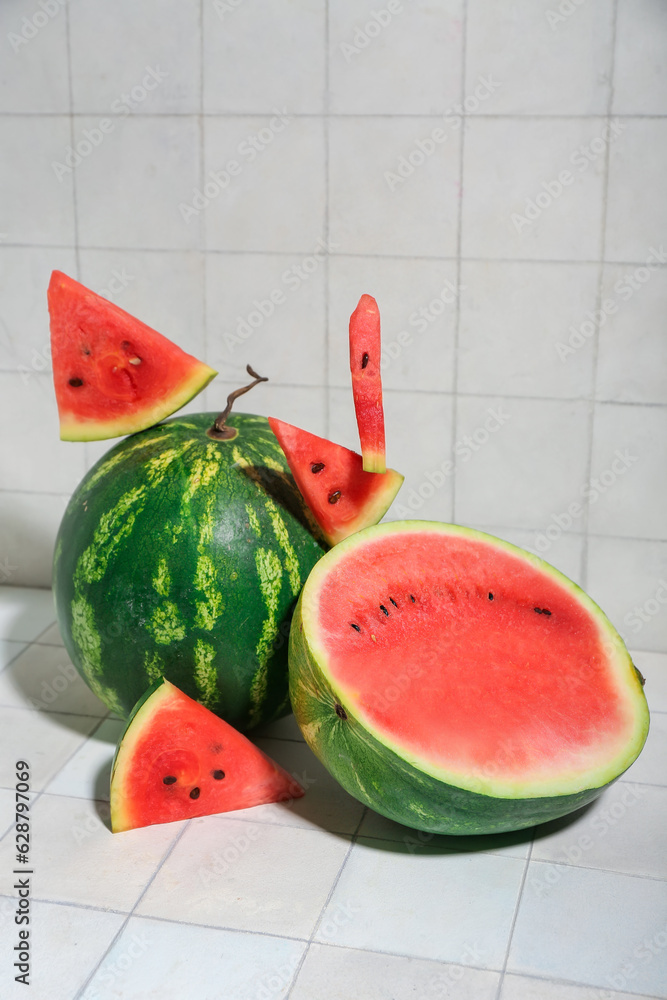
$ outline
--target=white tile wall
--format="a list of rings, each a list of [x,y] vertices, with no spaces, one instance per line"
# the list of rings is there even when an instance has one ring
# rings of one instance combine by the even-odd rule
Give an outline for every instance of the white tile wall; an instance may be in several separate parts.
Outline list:
[[[45,290],[51,268],[63,268],[220,369],[220,379],[193,406],[217,408],[250,362],[273,379],[246,404],[355,446],[347,370],[347,320],[361,292],[376,294],[383,314],[388,445],[391,464],[407,473],[401,508],[418,516],[455,518],[533,542],[601,470],[617,448],[641,447],[645,457],[551,543],[546,553],[595,594],[620,628],[634,635],[624,617],[651,599],[665,574],[664,457],[665,368],[667,99],[664,79],[667,21],[662,0],[603,0],[587,3],[390,0],[391,4],[286,0],[262,7],[245,0],[149,0],[145,4],[6,0],[0,12],[0,145],[0,497],[0,582],[48,585],[53,541],[66,496],[105,445],[58,445],[50,384]],[[502,403],[513,419],[430,494],[427,476],[448,460],[491,403]],[[229,334],[277,289],[285,298],[231,351]],[[661,607],[636,633],[640,649],[667,647],[667,619]]]

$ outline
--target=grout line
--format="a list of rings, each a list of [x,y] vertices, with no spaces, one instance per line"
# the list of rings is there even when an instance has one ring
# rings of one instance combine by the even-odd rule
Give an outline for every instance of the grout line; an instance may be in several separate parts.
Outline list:
[[[105,719],[108,717],[108,712],[103,716],[94,715],[89,712],[64,711],[56,709],[51,709],[47,708],[43,709],[28,704],[20,705],[13,704],[0,701],[0,708],[8,709],[27,712],[35,712],[43,716],[52,716],[57,715],[76,718]],[[60,647],[46,647],[49,648],[62,648]]]
[[[81,909],[114,914],[124,916],[129,911],[116,909],[111,907],[95,906],[78,902],[74,902],[66,900],[60,900],[38,897],[31,894],[31,900],[35,902],[43,903],[65,907],[72,907],[77,909]],[[15,898],[10,896],[0,895],[0,899],[8,899],[15,902]]]
[[[504,265],[521,264],[530,265],[599,266],[601,260],[584,258],[576,260],[561,258],[486,257],[473,255],[461,255],[464,262]],[[350,251],[332,251],[330,256],[345,259],[362,259],[386,261],[422,261],[431,263],[440,262],[456,262],[457,256],[434,255],[365,253]],[[126,254],[135,253],[178,254],[186,256],[192,252],[191,248],[124,246],[115,245],[111,246],[83,245],[79,244],[79,249],[83,251]],[[213,255],[281,257],[298,259],[304,256],[312,255],[312,247],[299,251],[268,250],[260,249],[231,249],[207,248],[205,253]],[[9,243],[3,242],[0,249],[37,250],[72,250],[72,244]],[[604,260],[604,264],[609,267],[646,267],[646,259],[642,260]],[[659,271],[667,268],[667,263],[653,262],[651,266],[653,270]]]
[[[597,381],[600,338],[600,324],[596,319],[592,344],[592,362],[588,428],[588,450],[586,464],[585,482],[590,483],[592,475],[595,429]],[[608,204],[610,143],[606,143],[604,154],[602,188],[602,209],[599,252],[600,259],[596,295],[595,317],[600,317],[605,268],[604,261],[605,256]],[[618,0],[614,0],[612,16],[612,30],[610,51],[609,84],[606,119],[607,124],[611,124],[614,92],[615,59],[618,7]],[[583,505],[582,524],[585,538],[582,550],[580,574],[582,588],[586,591],[588,587],[589,564],[588,560],[589,550],[588,542],[590,517],[590,500],[587,494]]]
[[[436,958],[431,958],[406,952],[394,951],[387,951],[380,949],[355,947],[354,945],[340,944],[332,941],[314,942],[320,947],[354,951],[360,953],[407,959],[413,961],[421,961],[440,966],[452,966],[484,972],[498,972],[502,971],[494,966],[476,965],[472,963],[462,966],[454,960],[447,960]],[[284,999],[289,1000],[289,993]]]
[[[69,112],[68,116],[70,127],[70,142],[73,149],[75,145],[73,99],[73,80],[71,50],[70,12],[69,5],[65,4],[65,20],[67,63],[68,89]],[[79,233],[77,187],[77,172],[72,170],[72,200],[75,262],[77,280],[81,282],[81,266],[79,248]],[[72,249],[71,245],[66,249]]]
[[[74,1000],[79,1000],[83,995],[86,989],[123,933],[134,912],[163,866],[189,827],[192,820],[188,820],[172,842],[158,865],[123,922],[100,959],[75,995]]]
[[[181,927],[195,927],[225,932],[272,938],[303,943],[307,943],[304,938],[263,931],[250,931],[239,928],[221,926],[204,923],[180,921],[169,918],[135,913],[135,919],[169,924]],[[411,954],[393,951],[389,952],[368,948],[361,948],[348,945],[337,944],[333,942],[317,942],[322,947],[329,947],[359,953],[417,960],[418,956]],[[125,916],[127,911],[62,900],[43,899],[38,897],[33,897],[34,902]],[[591,989],[592,984],[529,973],[509,973],[517,978],[568,986],[579,986]],[[664,1000],[655,994],[631,993],[638,1000]],[[470,964],[464,968],[485,972],[499,972],[500,970],[490,967]],[[457,963],[431,958],[421,958],[424,962],[448,966]],[[13,897],[0,894],[0,900],[13,901]]]
[[[596,872],[606,875],[613,875],[653,882],[662,884],[667,882],[667,876],[649,875],[599,867],[595,867],[588,865],[572,865],[562,861],[530,857],[533,864],[551,867],[567,868],[573,871],[587,871]]]
[[[306,939],[296,936],[260,930],[249,930],[242,928],[230,926],[209,924],[201,922],[193,922],[180,920],[148,914],[133,914],[134,918],[138,920],[152,920],[184,927],[197,927],[219,931],[278,939],[306,943]]]
[[[451,486],[451,521],[456,523],[456,500],[457,478],[455,456],[458,422],[458,382],[461,309],[462,237],[464,182],[464,157],[466,126],[467,121],[463,120],[460,132],[459,160],[458,165],[459,195],[457,210],[456,275],[456,295],[453,346],[453,356],[451,421],[450,458],[454,465]],[[467,0],[463,4],[461,27],[461,58],[460,103],[463,103],[465,91],[467,43]]]
[[[623,1000],[627,996],[631,996],[637,1000],[664,1000],[664,995],[637,993],[624,989],[622,993],[610,990],[605,986],[600,987],[592,986],[590,982],[581,982],[574,980],[542,976],[535,973],[513,972],[509,974],[518,978],[568,987],[578,987],[589,991],[598,990],[593,1000],[613,1000],[617,998]]]
[[[320,925],[327,907],[334,893],[347,862],[354,846],[357,841],[363,821],[368,811],[368,807],[365,806],[362,812],[354,832],[351,837],[349,846],[341,865],[322,907],[319,915],[313,925],[313,929],[308,940],[307,945],[296,968],[288,990],[283,1000],[289,1000],[297,981],[313,941],[315,935]]]
[[[513,914],[507,942],[507,947],[496,991],[495,1000],[500,1000],[506,971],[519,910],[531,858],[532,850],[534,843],[534,827],[533,829],[533,838],[526,857],[521,881]]]
[[[430,112],[417,113],[403,112],[368,113],[350,112],[289,112],[293,118],[304,119],[338,118],[348,120],[396,119],[401,120],[427,120],[440,121],[453,111],[450,107],[438,113]],[[476,120],[551,121],[587,120],[600,121],[606,118],[605,112],[589,114],[543,113],[517,113],[503,112],[497,113],[467,112],[463,109],[456,113],[458,117]],[[242,112],[205,112],[203,117],[215,119],[269,119],[276,113],[273,108],[262,111]],[[198,113],[195,109],[190,111],[146,112],[132,111],[134,117],[141,119],[179,119],[196,117]],[[18,112],[2,111],[0,115],[0,123],[3,119],[24,118],[63,118],[70,116],[63,112],[31,111],[22,111]],[[625,120],[637,119],[662,121],[667,120],[666,114],[629,113],[615,112],[613,117]],[[70,117],[84,119],[108,115],[109,111],[108,107],[103,109],[72,112]]]
[[[456,396],[460,399],[466,398],[496,401],[547,403],[591,403],[589,396],[561,396],[504,394],[497,392],[478,392],[458,390]],[[328,389],[347,392],[352,392],[348,384],[337,383],[330,385],[307,382],[297,383],[273,380],[272,384],[277,388],[298,390],[304,389],[325,391]],[[600,398],[594,401],[596,406],[607,406],[630,407],[658,410],[667,410],[667,402],[656,402],[609,399]],[[455,395],[450,391],[431,389],[410,388],[408,389],[387,387],[382,389],[385,395],[405,396],[410,395],[421,395],[432,396],[440,400]],[[45,490],[11,489],[0,486],[0,493],[5,493],[50,496],[68,499],[72,493],[53,492]],[[223,377],[217,380],[218,385],[238,387],[238,381]],[[22,373],[15,369],[0,369],[0,375],[18,376]],[[51,380],[53,374],[49,372],[34,373],[34,377]],[[31,584],[27,589],[50,589],[49,586],[38,587]]]
[[[325,251],[323,277],[324,288],[324,383],[327,388],[324,394],[324,430],[326,439],[332,439],[330,423],[331,419],[331,404],[329,388],[330,376],[330,184],[330,130],[328,116],[330,105],[330,57],[329,53],[330,37],[330,15],[329,0],[325,0],[324,19],[324,73],[324,108],[325,116],[322,123],[324,139],[325,198],[324,211],[324,235]]]
[[[200,214],[198,221],[198,259],[201,270],[200,279],[202,312],[203,356],[205,360],[209,358],[208,287],[208,269],[206,257],[207,229],[207,212]],[[199,76],[200,102],[198,119],[199,137],[199,189],[203,191],[206,156],[206,140],[204,114],[204,88],[205,84],[204,73],[204,0],[200,0],[199,7],[199,48],[200,70]],[[204,393],[208,398],[208,389]]]

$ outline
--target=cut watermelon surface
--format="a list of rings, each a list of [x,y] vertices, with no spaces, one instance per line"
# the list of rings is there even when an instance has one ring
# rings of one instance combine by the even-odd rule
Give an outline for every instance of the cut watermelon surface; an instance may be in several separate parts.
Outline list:
[[[63,440],[99,440],[133,433],[156,424],[183,406],[207,385],[217,372],[185,352],[153,329],[61,272],[53,271],[48,291],[48,300],[51,323],[51,344],[54,382],[60,421],[60,435]]]
[[[593,799],[631,764],[642,748],[648,731],[648,712],[639,676],[617,632],[598,607],[576,585],[539,558],[498,539],[470,529],[430,522],[408,521],[374,526],[336,546],[315,566],[305,586],[293,620],[290,653],[290,686],[294,712],[310,746],[349,792],[388,817],[419,829],[449,833],[482,833],[523,828],[562,815]]]
[[[145,826],[246,808],[261,804],[297,798],[305,794],[298,782],[235,729],[161,677],[152,685],[135,707],[117,748],[112,769],[110,797],[112,831],[119,832]]]
[[[355,411],[359,432],[364,471],[382,473],[386,470],[385,447],[385,433],[381,377],[381,345],[380,314],[375,298],[365,294],[361,298],[350,319],[349,330],[350,365]]]
[[[274,418],[269,418],[269,423],[283,450],[296,483],[328,542],[333,545],[355,532],[378,522],[387,511],[403,482],[403,476],[391,469],[380,475],[363,471],[362,458],[358,453]]]

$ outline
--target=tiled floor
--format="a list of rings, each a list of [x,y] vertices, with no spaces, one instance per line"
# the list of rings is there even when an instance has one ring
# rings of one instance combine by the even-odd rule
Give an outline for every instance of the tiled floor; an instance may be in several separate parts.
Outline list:
[[[667,655],[636,653],[652,709],[652,734],[639,762],[594,805],[572,818],[520,834],[468,839],[420,835],[366,810],[337,786],[307,749],[291,717],[267,728],[257,741],[307,787],[307,796],[290,806],[279,805],[112,835],[108,825],[108,780],[112,753],[123,724],[109,715],[74,672],[60,641],[48,591],[0,587],[0,996],[5,1000],[28,995],[13,979],[15,890],[14,762],[25,757],[32,771],[32,996],[44,1000],[142,1000],[154,996],[166,1000],[284,1000],[599,1000],[667,997],[667,754]]]

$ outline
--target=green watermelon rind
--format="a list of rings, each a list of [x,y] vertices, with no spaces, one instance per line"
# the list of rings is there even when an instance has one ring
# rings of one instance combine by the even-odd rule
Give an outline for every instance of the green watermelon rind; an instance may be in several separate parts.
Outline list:
[[[86,442],[109,439],[134,434],[158,424],[179,410],[205,389],[218,373],[208,365],[186,355],[192,361],[192,369],[187,378],[183,381],[167,396],[157,402],[143,399],[141,406],[119,417],[114,415],[105,420],[94,420],[80,419],[73,416],[71,411],[61,417],[60,428],[60,437],[62,441],[77,442]]]
[[[287,678],[287,639],[291,615],[303,582],[327,546],[312,526],[281,449],[263,416],[233,413],[227,423],[238,430],[236,439],[213,442],[206,434],[218,413],[204,413],[175,418],[120,441],[91,469],[72,496],[59,530],[54,557],[54,590],[58,620],[68,654],[90,687],[110,709],[125,719],[145,690],[161,675],[242,731],[290,712]],[[199,548],[206,523],[215,538],[215,551]],[[207,628],[208,607],[215,622]]]
[[[619,635],[601,610],[576,584],[538,557],[507,542],[470,528],[425,521],[405,521],[373,526],[339,544],[315,566],[303,590],[293,616],[290,637],[290,695],[295,716],[308,745],[334,777],[352,795],[387,818],[425,832],[458,835],[499,833],[527,828],[564,816],[594,800],[630,766],[643,747],[648,731],[648,714],[639,676]],[[500,548],[524,558],[565,585],[595,615],[607,639],[609,652],[617,654],[624,667],[628,688],[636,694],[637,732],[624,761],[602,774],[588,787],[555,794],[544,787],[541,794],[516,787],[511,794],[494,786],[492,779],[483,793],[450,780],[441,769],[412,759],[361,719],[326,670],[326,651],[313,641],[310,626],[320,585],[341,554],[367,540],[392,531],[411,531],[416,529],[445,531],[497,544]],[[344,719],[336,710],[343,708]]]
[[[146,704],[152,697],[159,688],[165,685],[165,677],[160,677],[153,682],[136,703],[128,717],[124,728],[118,740],[111,767],[111,782],[113,780],[117,765],[119,754],[125,740],[130,727],[135,721]],[[154,709],[145,712],[147,719],[152,716]]]

